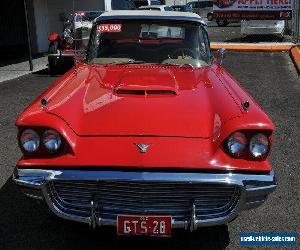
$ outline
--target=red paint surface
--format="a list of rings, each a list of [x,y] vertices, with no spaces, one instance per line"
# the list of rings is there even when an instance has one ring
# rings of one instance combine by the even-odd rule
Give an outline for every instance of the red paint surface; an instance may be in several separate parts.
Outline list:
[[[236,159],[231,157],[223,151],[223,141],[235,131],[246,131],[250,133],[265,132],[271,136],[274,126],[270,119],[237,82],[221,67],[214,65],[208,67],[192,69],[188,67],[165,67],[154,65],[127,65],[116,66],[86,65],[82,64],[71,70],[57,81],[22,113],[15,124],[20,127],[45,127],[56,129],[70,146],[72,153],[44,159],[24,157],[17,163],[18,167],[84,167],[93,167],[97,168],[108,167],[159,168],[184,169],[229,170],[270,171],[271,167],[267,159],[256,161],[250,158]],[[141,154],[135,143],[151,144],[147,153]],[[246,100],[250,102],[250,109],[246,113],[242,108],[241,103]],[[40,103],[41,97],[49,101],[46,109],[42,110]],[[132,94],[118,94],[118,90],[124,90]],[[162,94],[147,94],[153,90]],[[133,93],[140,93],[141,91],[147,93],[142,95]]]

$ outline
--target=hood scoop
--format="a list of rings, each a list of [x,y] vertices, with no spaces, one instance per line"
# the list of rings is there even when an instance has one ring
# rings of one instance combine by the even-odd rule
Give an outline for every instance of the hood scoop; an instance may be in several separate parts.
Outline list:
[[[157,95],[161,96],[166,95],[173,96],[178,95],[178,91],[179,89],[178,84],[175,77],[173,73],[165,69],[160,69],[159,73],[156,68],[155,69],[149,68],[151,69],[146,69],[128,70],[123,73],[113,87],[113,92],[117,95],[128,95],[135,96],[133,95],[144,96]],[[159,80],[157,77],[158,73],[159,75]]]
[[[120,95],[140,95],[138,96],[145,95],[143,96],[152,95],[177,95],[177,92],[173,90],[169,89],[135,89],[119,88],[115,90],[115,94]]]

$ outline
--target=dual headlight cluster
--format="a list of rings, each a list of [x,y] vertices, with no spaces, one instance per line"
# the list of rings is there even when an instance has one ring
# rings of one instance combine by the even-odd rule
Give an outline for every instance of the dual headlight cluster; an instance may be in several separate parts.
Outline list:
[[[267,136],[261,133],[256,134],[252,136],[252,137],[248,139],[244,133],[240,132],[234,132],[228,139],[226,143],[227,149],[230,154],[235,157],[240,157],[244,152],[247,147],[251,155],[255,158],[262,158],[268,154],[269,150],[269,141]]]
[[[28,153],[36,153],[41,147],[42,146],[50,153],[57,153],[60,149],[62,144],[62,140],[60,134],[54,130],[50,129],[47,129],[43,131],[43,132],[39,134],[38,132],[32,129],[26,129],[21,133],[20,138],[20,145],[25,152]]]

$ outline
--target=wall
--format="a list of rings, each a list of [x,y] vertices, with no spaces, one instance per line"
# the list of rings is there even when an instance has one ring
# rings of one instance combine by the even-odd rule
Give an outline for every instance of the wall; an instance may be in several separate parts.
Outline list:
[[[35,24],[36,30],[37,44],[37,48],[38,52],[46,52],[48,49],[48,40],[47,38],[49,34],[48,10],[47,1],[47,0],[34,0],[34,10]]]
[[[1,2],[0,27],[0,59],[21,56],[27,54],[28,50],[27,36],[26,27],[25,16],[24,5],[23,1],[15,0],[11,0],[9,4]]]

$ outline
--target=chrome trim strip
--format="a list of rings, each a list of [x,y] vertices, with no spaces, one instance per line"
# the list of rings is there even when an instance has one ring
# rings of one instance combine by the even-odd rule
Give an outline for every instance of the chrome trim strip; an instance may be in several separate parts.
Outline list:
[[[59,53],[55,54],[48,54],[49,57],[75,57],[79,55],[77,54],[73,54],[75,53],[71,54],[73,53]]]
[[[189,221],[184,221],[172,220],[172,228],[184,228],[191,231],[196,230],[198,227],[222,224],[229,222],[235,218],[238,214],[242,210],[255,208],[262,204],[270,193],[275,190],[277,185],[274,171],[263,175],[227,173],[229,174],[201,173],[177,173],[155,172],[137,172],[115,171],[104,171],[66,170],[21,169],[16,168],[13,177],[14,182],[21,187],[27,188],[38,189],[42,191],[44,198],[49,207],[56,215],[65,219],[86,223],[94,227],[104,225],[116,226],[116,221],[110,219],[97,217],[93,206],[91,206],[91,213],[90,217],[83,217],[66,213],[60,210],[52,201],[46,184],[54,180],[67,181],[102,181],[100,180],[124,181],[175,182],[182,183],[229,184],[239,186],[241,193],[240,198],[235,208],[233,208],[230,214],[224,217],[214,219],[198,220],[195,215],[195,204],[191,203],[191,215]]]
[[[174,16],[170,15],[162,16],[154,16],[128,15],[122,15],[104,16],[102,15],[95,19],[95,23],[101,23],[102,21],[111,20],[142,20],[164,20],[181,21],[185,21],[196,22],[201,24],[204,26],[208,26],[207,21],[206,21],[199,16],[199,17],[180,16]]]

